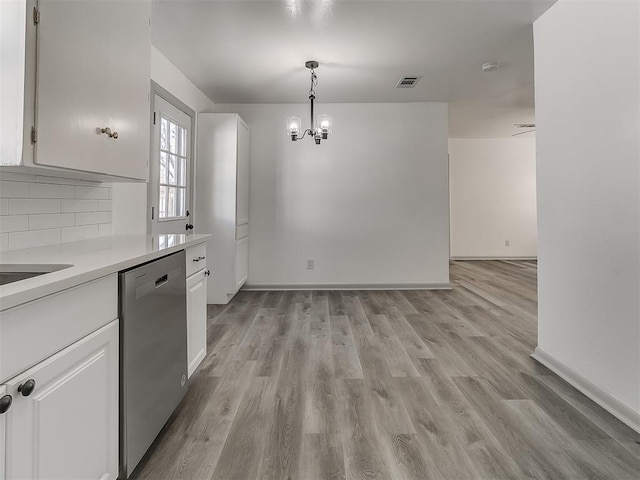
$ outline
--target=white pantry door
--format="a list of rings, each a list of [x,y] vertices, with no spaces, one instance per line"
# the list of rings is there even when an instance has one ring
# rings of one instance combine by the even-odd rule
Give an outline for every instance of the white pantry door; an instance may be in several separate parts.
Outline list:
[[[154,101],[154,117],[153,140],[150,167],[150,179],[149,183],[151,212],[151,234],[174,233],[191,233],[192,229],[187,228],[191,223],[193,211],[192,179],[193,165],[191,117],[186,113],[156,94]]]

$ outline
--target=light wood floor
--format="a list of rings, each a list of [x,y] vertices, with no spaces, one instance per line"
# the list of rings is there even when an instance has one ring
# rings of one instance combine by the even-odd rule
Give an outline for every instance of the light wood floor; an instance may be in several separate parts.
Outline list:
[[[242,292],[227,306],[210,309],[209,352],[182,403],[134,474],[136,479],[421,479],[640,479],[640,436],[528,357],[536,345],[536,264],[532,262],[452,262],[452,291]]]

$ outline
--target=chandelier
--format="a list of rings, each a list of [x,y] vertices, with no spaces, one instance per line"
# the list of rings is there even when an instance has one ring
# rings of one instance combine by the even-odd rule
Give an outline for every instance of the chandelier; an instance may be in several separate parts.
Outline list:
[[[311,128],[302,131],[302,126],[300,118],[296,117],[290,117],[287,121],[287,133],[291,138],[292,142],[304,138],[307,133],[311,139],[312,137],[318,146],[322,140],[326,140],[331,132],[332,121],[330,115],[319,115],[316,122],[314,124],[314,107],[315,93],[314,89],[317,85],[317,77],[315,70],[320,64],[316,61],[307,61],[304,66],[309,69],[311,74],[311,84],[309,93]]]

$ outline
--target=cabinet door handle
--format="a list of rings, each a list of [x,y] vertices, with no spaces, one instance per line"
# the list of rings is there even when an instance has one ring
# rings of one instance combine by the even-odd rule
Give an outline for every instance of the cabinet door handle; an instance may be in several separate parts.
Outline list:
[[[211,273],[210,270],[207,269],[204,273],[205,276],[209,277]]]
[[[199,256],[199,257],[193,259],[193,262],[198,262],[205,259],[207,257],[203,256]]]
[[[118,137],[118,133],[114,131],[113,133],[109,127],[105,127],[100,129],[99,128],[99,133],[101,133],[105,134],[110,138],[117,139]]]
[[[4,396],[0,398],[0,414],[3,414],[7,412],[10,408],[12,404],[12,396],[10,395],[4,395]]]
[[[31,379],[30,379],[18,386],[18,392],[22,394],[22,396],[27,397],[32,394],[35,389],[36,384],[35,380]]]

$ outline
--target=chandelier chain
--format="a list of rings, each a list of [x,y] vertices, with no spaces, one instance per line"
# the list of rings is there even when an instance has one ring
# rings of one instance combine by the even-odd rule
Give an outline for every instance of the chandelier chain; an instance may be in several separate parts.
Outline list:
[[[311,96],[315,96],[315,94],[314,87],[317,86],[318,80],[317,81],[317,76],[313,68],[311,68],[311,84],[309,92],[310,97]]]

